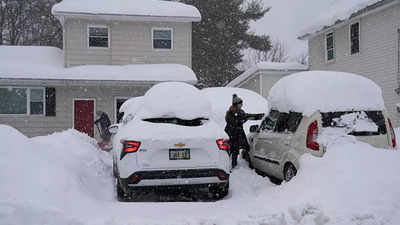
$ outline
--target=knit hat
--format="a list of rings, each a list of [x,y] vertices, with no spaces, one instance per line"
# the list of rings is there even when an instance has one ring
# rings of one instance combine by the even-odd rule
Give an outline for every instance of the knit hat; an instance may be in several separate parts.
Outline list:
[[[243,103],[243,100],[236,95],[238,94],[233,94],[232,103],[232,105],[238,105]]]

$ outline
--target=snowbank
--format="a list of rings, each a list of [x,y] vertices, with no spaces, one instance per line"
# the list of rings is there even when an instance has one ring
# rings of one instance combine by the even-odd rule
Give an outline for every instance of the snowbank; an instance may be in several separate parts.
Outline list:
[[[163,118],[167,117],[172,118],[178,118],[187,120],[191,120],[199,118],[210,118],[211,106],[203,93],[195,87],[186,83],[172,82],[164,82],[156,85],[146,92],[143,101],[144,103],[141,109],[138,111],[137,116],[143,119],[154,118]]]
[[[105,15],[135,16],[153,17],[182,17],[191,18],[191,21],[201,21],[201,15],[197,8],[193,6],[184,4],[182,3],[158,0],[115,0],[111,1],[107,0],[85,0],[84,4],[81,0],[63,0],[62,2],[53,6],[52,11],[53,15],[76,14]]]
[[[268,114],[269,112],[268,101],[260,95],[252,91],[245,89],[240,88],[220,87],[215,88],[207,88],[202,90],[202,91],[211,103],[212,107],[212,115],[215,121],[224,129],[226,125],[225,116],[227,111],[232,103],[232,95],[237,94],[243,101],[243,110],[247,113],[263,113]],[[252,125],[259,125],[261,121],[249,121],[244,125],[245,133],[249,132],[249,127]]]
[[[182,81],[192,83],[197,83],[197,78],[194,72],[187,66],[176,64],[153,64],[119,65],[88,65],[64,68],[64,58],[62,50],[54,47],[32,46],[0,46],[0,78],[9,79],[33,79],[56,80],[73,80],[106,81]]]
[[[302,30],[300,32],[298,36],[302,36],[306,34],[311,34],[315,32],[319,31],[325,27],[333,25],[338,21],[349,19],[352,14],[357,12],[360,10],[384,0],[339,0],[332,3],[330,7],[324,9],[322,15],[313,20],[315,23],[310,25]]]
[[[75,219],[70,215],[66,215],[63,211],[78,210],[77,206],[84,208],[95,208],[95,199],[101,199],[108,201],[113,199],[112,186],[109,181],[110,171],[109,156],[102,153],[96,148],[96,142],[87,136],[72,130],[44,137],[29,139],[13,128],[0,124],[0,135],[3,147],[0,148],[0,176],[2,180],[0,187],[0,224],[73,224]]]
[[[245,162],[240,160],[238,169],[233,170],[230,181],[231,187],[230,193],[224,200],[216,202],[166,202],[118,203],[113,195],[113,181],[111,175],[111,157],[106,153],[100,151],[95,147],[93,139],[71,130],[44,137],[29,139],[14,129],[0,124],[0,134],[3,146],[0,150],[0,176],[2,180],[0,187],[0,224],[5,225],[25,224],[30,225],[78,224],[93,225],[117,225],[136,224],[159,225],[198,225],[202,224],[229,225],[263,225],[267,224],[282,225],[347,225],[374,224],[397,225],[400,221],[400,163],[400,152],[374,148],[367,144],[356,141],[354,137],[337,135],[334,139],[329,139],[327,154],[322,158],[317,158],[307,154],[301,158],[301,167],[296,177],[290,182],[277,186],[250,170]]]
[[[271,88],[268,99],[272,107],[284,112],[294,111],[302,113],[309,116],[316,111],[326,112],[341,111],[364,110],[384,110],[384,103],[380,87],[370,80],[364,77],[354,74],[338,72],[318,71],[311,71],[298,73],[285,77],[280,80]]]

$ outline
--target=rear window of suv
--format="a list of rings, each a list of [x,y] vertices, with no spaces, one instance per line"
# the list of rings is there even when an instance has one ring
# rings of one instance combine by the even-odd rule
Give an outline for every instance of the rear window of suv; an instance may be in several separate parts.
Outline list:
[[[147,122],[154,123],[172,124],[176,125],[192,127],[201,126],[206,122],[209,120],[206,118],[198,118],[191,120],[186,120],[178,118],[151,118],[147,119],[144,119],[142,120]]]
[[[267,130],[276,132],[281,133],[289,132],[291,133],[295,133],[303,117],[301,113],[293,112],[287,113],[281,112],[274,110],[272,110],[269,115],[269,116],[265,118],[261,125],[261,130]]]
[[[322,117],[322,122],[323,127],[334,127],[345,128],[349,130],[349,135],[358,136],[363,136],[382,135],[387,134],[387,130],[384,116],[382,111],[352,111],[350,112],[335,112],[321,113]],[[361,126],[356,125],[361,121]]]

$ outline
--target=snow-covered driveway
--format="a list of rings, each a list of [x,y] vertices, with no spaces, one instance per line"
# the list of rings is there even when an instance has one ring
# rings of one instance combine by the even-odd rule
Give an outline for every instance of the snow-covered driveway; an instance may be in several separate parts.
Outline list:
[[[160,202],[120,203],[115,200],[111,170],[111,158],[109,154],[99,151],[94,140],[72,130],[43,137],[29,139],[10,127],[0,125],[0,134],[3,143],[0,149],[0,225],[18,224],[57,225],[190,225],[244,225],[341,224],[345,225],[352,224],[400,224],[400,153],[386,150],[375,149],[366,144],[358,143],[350,138],[344,138],[341,142],[331,146],[323,159],[306,156],[302,158],[302,167],[297,177],[289,183],[277,186],[247,168],[245,162],[241,161],[238,169],[234,170],[231,179],[231,191],[226,199],[216,202]]]

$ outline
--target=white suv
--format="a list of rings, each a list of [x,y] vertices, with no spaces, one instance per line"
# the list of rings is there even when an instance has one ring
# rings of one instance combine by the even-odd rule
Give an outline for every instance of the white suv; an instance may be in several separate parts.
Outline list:
[[[338,119],[356,114],[361,115],[367,115],[368,120],[379,128],[375,131],[365,131],[361,130],[349,132],[349,135],[353,135],[359,140],[370,144],[379,148],[396,148],[396,140],[391,122],[385,111],[334,112],[323,113],[317,112],[310,116],[304,116],[300,113],[292,112],[288,113],[272,110],[266,118],[262,121],[260,126],[256,125],[251,127],[250,143],[251,149],[249,153],[250,162],[250,166],[263,173],[275,179],[278,183],[282,180],[289,181],[296,175],[297,171],[300,166],[299,161],[300,156],[307,152],[318,157],[322,157],[326,151],[326,147],[316,141],[323,128],[332,127],[338,127]]]
[[[136,115],[130,115],[131,120],[121,124],[113,139],[113,164],[117,187],[117,194],[120,201],[129,198],[135,199],[135,195],[142,190],[166,188],[171,189],[202,189],[210,192],[217,198],[223,198],[228,194],[229,184],[230,159],[228,153],[228,137],[220,126],[211,119],[210,114],[211,107],[200,91],[191,85],[180,83],[163,83],[153,87],[143,98],[142,106],[137,111]]]
[[[264,118],[260,125],[255,125],[250,128],[249,142],[250,146],[249,159],[250,166],[258,171],[275,179],[278,183],[283,180],[288,181],[295,176],[300,166],[299,161],[300,156],[306,153],[319,157],[324,155],[326,148],[318,137],[324,129],[345,132],[342,134],[355,136],[359,140],[378,148],[396,149],[396,139],[392,124],[385,109],[380,87],[368,79],[354,74],[320,71],[311,71],[294,74],[286,77],[277,82],[272,88],[268,99],[271,106],[271,110],[268,116]]]

